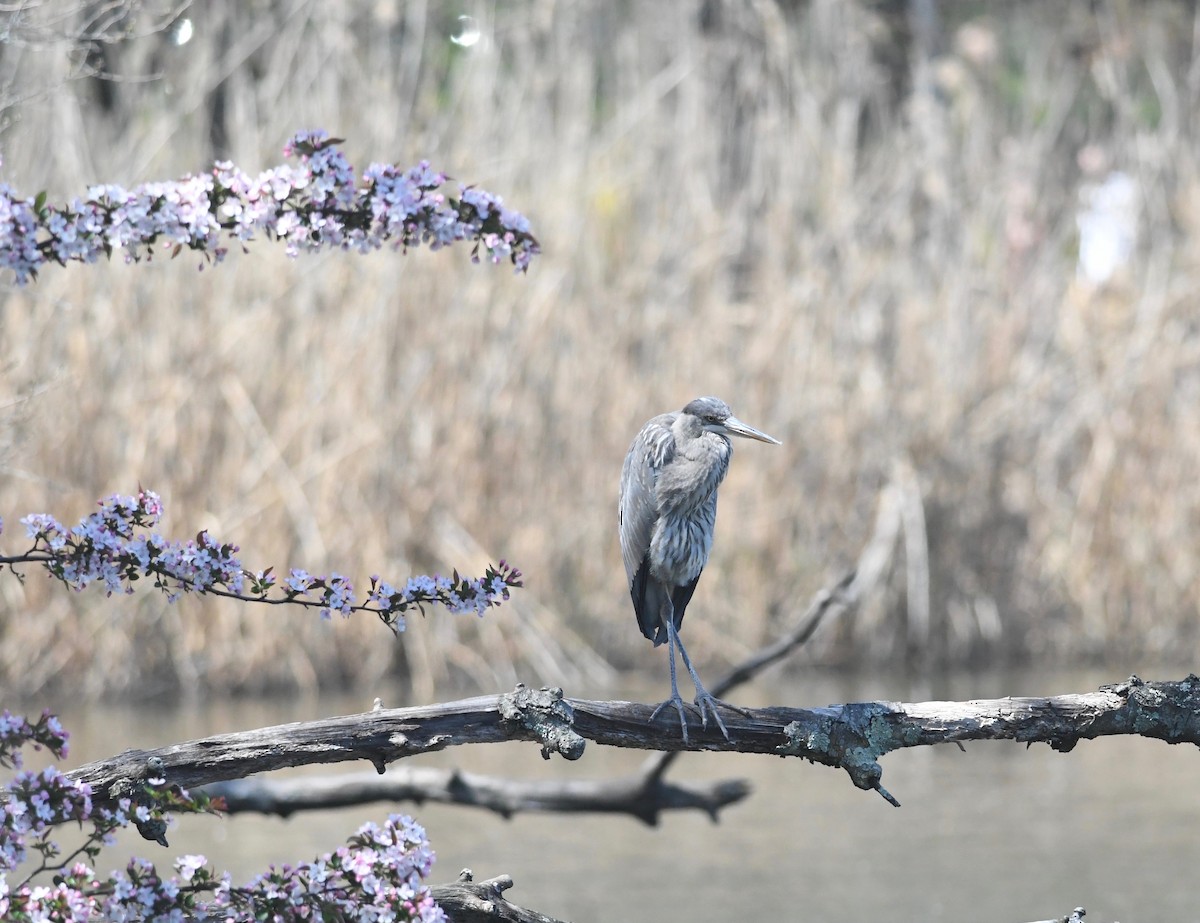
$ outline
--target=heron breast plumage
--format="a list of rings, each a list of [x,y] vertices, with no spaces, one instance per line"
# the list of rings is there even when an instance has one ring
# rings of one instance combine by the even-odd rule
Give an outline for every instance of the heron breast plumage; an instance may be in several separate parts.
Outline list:
[[[671,462],[656,471],[654,484],[656,519],[651,537],[650,558],[654,578],[669,586],[684,586],[695,580],[705,565],[711,550],[716,513],[717,490],[726,473],[732,449],[728,439],[716,434],[703,431],[690,440],[676,439],[676,452]]]
[[[695,580],[705,566],[711,550],[716,508],[715,492],[706,503],[695,509],[661,515],[655,523],[650,547],[651,574],[655,579],[669,586],[683,586]]]

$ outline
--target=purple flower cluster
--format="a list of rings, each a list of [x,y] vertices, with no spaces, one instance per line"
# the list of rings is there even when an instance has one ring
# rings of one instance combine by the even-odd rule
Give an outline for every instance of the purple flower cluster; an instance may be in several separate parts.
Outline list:
[[[219,595],[250,602],[297,605],[317,609],[325,619],[335,611],[347,616],[356,611],[372,612],[396,632],[405,629],[404,612],[415,606],[424,614],[425,604],[438,604],[455,613],[479,614],[510,599],[510,589],[523,586],[521,571],[503,561],[487,568],[483,577],[416,576],[399,588],[373,575],[367,601],[359,604],[351,580],[335,572],[326,577],[293,568],[280,588],[272,568],[254,573],[242,569],[237,545],[219,542],[203,530],[186,542],[168,540],[150,530],[161,521],[163,503],[155,492],[141,489],[136,497],[114,495],[100,502],[98,509],[69,530],[50,514],[30,514],[21,519],[33,544],[27,553],[0,557],[0,564],[41,563],[51,575],[78,591],[96,582],[103,583],[107,593],[133,593],[136,581],[146,577],[173,602],[186,593]]]
[[[483,578],[463,578],[456,572],[449,578],[440,575],[411,577],[400,589],[373,575],[368,599],[382,619],[398,632],[405,629],[403,613],[414,606],[424,614],[424,603],[439,603],[455,614],[473,613],[481,617],[488,608],[499,605],[510,597],[510,588],[523,586],[521,571],[501,560],[496,568],[489,565]]]
[[[218,263],[228,251],[221,240],[246,242],[260,234],[285,242],[289,256],[330,247],[367,253],[388,244],[406,250],[424,243],[435,249],[457,241],[474,241],[473,260],[479,262],[481,248],[494,264],[508,258],[520,273],[541,250],[525,216],[503,207],[500,197],[462,184],[458,200],[437,191],[447,179],[424,162],[406,171],[388,164],[370,164],[359,183],[350,164],[338,146],[343,142],[320,130],[299,132],[290,139],[283,152],[300,160],[298,166],[283,164],[252,177],[229,162],[218,162],[209,173],[169,182],[144,183],[131,190],[112,185],[92,186],[84,200],[76,199],[65,205],[48,205],[44,193],[32,199],[21,198],[8,184],[0,184],[0,268],[12,269],[19,285],[27,284],[48,263],[93,262],[120,249],[129,263],[153,256],[155,247],[166,247],[174,256],[187,247]]]
[[[407,815],[392,814],[382,826],[369,822],[360,827],[346,845],[311,862],[271,869],[255,879],[246,889],[229,888],[227,879],[216,889],[215,902],[252,910],[256,919],[305,919],[316,908],[324,913],[318,918],[442,923],[446,918],[422,880],[428,876],[435,858],[423,828]]]
[[[33,552],[41,551],[49,556],[42,559],[51,574],[78,591],[95,582],[103,582],[109,596],[115,592],[133,593],[133,583],[144,576],[152,578],[156,587],[166,592],[171,602],[187,591],[210,592],[220,587],[235,595],[244,587],[244,572],[236,555],[238,546],[219,543],[204,530],[188,542],[168,541],[157,533],[147,534],[138,530],[156,526],[162,515],[162,502],[155,492],[142,490],[135,498],[114,495],[100,502],[99,509],[68,530],[50,514],[31,514],[21,519],[34,543]]]
[[[59,853],[58,845],[48,839],[48,832],[54,826],[70,821],[81,822],[92,815],[91,793],[87,785],[73,781],[51,766],[37,773],[20,770],[7,788],[3,814],[0,818],[0,872],[13,868],[26,860],[29,847],[51,859]]]
[[[270,869],[244,886],[234,886],[228,873],[217,876],[203,856],[186,855],[174,860],[174,876],[162,878],[154,864],[143,858],[132,858],[124,869],[101,877],[81,856],[94,863],[118,827],[164,820],[169,811],[211,811],[211,803],[182,791],[147,788],[135,804],[125,797],[113,807],[94,806],[88,786],[76,783],[51,766],[39,773],[19,773],[0,795],[0,920],[211,920],[234,921],[352,919],[441,923],[446,919],[424,882],[435,859],[423,828],[406,815],[391,815],[383,826],[365,823],[344,847],[310,862]],[[65,754],[65,733],[50,714],[35,724],[5,711],[0,718],[0,744],[13,753],[24,743],[47,744],[60,756]],[[91,826],[83,844],[66,856],[48,836],[53,827],[68,823]],[[22,881],[10,883],[9,877],[33,852],[41,856],[41,863]],[[39,880],[53,874],[48,885]]]
[[[322,618],[328,619],[335,610],[347,618],[355,609],[355,596],[353,586],[347,578],[333,571],[328,578],[312,575],[302,569],[292,569],[285,583],[285,592],[287,600],[295,600],[316,592],[320,592],[320,613]]]
[[[62,727],[57,717],[46,710],[37,722],[31,722],[23,716],[14,715],[6,709],[0,712],[0,766],[20,769],[23,765],[21,750],[26,744],[32,744],[37,751],[44,747],[60,759],[67,755],[69,735]]]

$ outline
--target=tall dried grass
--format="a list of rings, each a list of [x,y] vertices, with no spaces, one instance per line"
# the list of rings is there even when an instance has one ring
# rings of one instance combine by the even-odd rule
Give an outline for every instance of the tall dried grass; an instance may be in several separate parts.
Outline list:
[[[508,557],[529,575],[521,603],[477,623],[440,615],[415,624],[398,644],[367,620],[329,626],[304,615],[215,602],[68,595],[39,577],[0,579],[0,689],[119,694],[375,687],[392,676],[426,698],[443,682],[566,681],[574,694],[604,682],[604,663],[659,665],[633,627],[615,542],[615,484],[626,445],[646,417],[716,392],[785,447],[741,447],[724,491],[715,556],[688,621],[689,648],[703,662],[735,658],[760,642],[867,541],[881,496],[903,508],[895,560],[873,603],[805,654],[826,662],[1093,656],[1129,665],[1140,655],[1187,657],[1195,647],[1200,545],[1200,328],[1195,319],[1200,223],[1197,25],[1187,4],[1010,5],[970,20],[974,6],[951,7],[932,40],[863,3],[689,2],[335,3],[264,1],[196,5],[193,41],[175,48],[161,32],[105,46],[113,84],[71,78],[82,58],[66,39],[0,47],[10,90],[2,144],[5,179],[23,190],[73,196],[89,182],[170,178],[226,155],[248,170],[271,164],[291,130],[320,125],[345,138],[354,162],[429,158],[455,176],[498,192],[531,217],[547,251],[526,278],[469,264],[466,252],[287,259],[266,242],[199,274],[194,259],[49,271],[28,290],[5,290],[0,325],[0,502],[8,551],[20,546],[17,516],[34,509],[79,516],[97,496],[145,484],[163,493],[173,534],[204,528],[241,543],[247,564],[399,575]],[[1133,174],[1140,190],[1141,246],[1121,280],[1095,292],[1074,281],[1080,152]],[[447,41],[460,12],[477,18],[483,39],[470,50]]]

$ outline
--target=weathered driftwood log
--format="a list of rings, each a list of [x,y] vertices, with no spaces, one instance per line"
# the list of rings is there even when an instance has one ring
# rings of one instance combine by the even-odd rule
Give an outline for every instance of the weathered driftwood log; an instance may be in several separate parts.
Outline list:
[[[513,881],[510,875],[503,875],[480,882],[474,882],[470,869],[464,869],[455,883],[431,888],[435,900],[447,915],[452,923],[561,923],[556,919],[511,903],[503,897],[503,892],[513,887]]]
[[[896,749],[975,740],[1010,739],[1027,743],[1043,742],[1060,751],[1070,751],[1079,740],[1114,735],[1139,735],[1176,743],[1200,743],[1200,679],[1193,675],[1177,682],[1146,683],[1135,677],[1094,692],[1056,696],[907,704],[881,701],[811,708],[771,707],[730,714],[728,740],[712,725],[703,730],[696,720],[686,749],[675,721],[650,721],[653,706],[626,702],[564,699],[560,690],[530,690],[520,685],[513,693],[403,709],[376,709],[366,713],[215,736],[152,750],[133,750],[75,769],[70,776],[91,784],[94,799],[119,798],[145,779],[156,778],[188,788],[292,766],[366,760],[382,775],[387,764],[413,755],[473,743],[526,740],[538,743],[545,759],[554,752],[573,760],[582,756],[586,740],[608,745],[653,750],[716,750],[791,756],[844,769],[859,788],[876,790],[896,804],[880,783],[882,771],[877,758]]]

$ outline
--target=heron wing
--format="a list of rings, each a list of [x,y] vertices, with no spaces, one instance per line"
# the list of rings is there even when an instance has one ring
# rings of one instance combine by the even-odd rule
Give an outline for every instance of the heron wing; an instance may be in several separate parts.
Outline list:
[[[670,426],[675,414],[663,414],[649,421],[638,434],[625,458],[620,485],[619,526],[622,555],[628,579],[631,585],[650,548],[654,525],[658,517],[656,486],[657,473],[675,456],[675,443]]]
[[[671,429],[674,414],[663,414],[649,421],[637,435],[625,459],[620,484],[619,529],[623,561],[638,622],[644,635],[658,644],[666,642],[665,630],[659,620],[665,590],[650,575],[649,551],[658,509],[655,486],[658,471],[675,456],[675,444]]]
[[[685,585],[675,587],[672,595],[674,623],[677,631],[681,625],[685,610],[691,599],[700,578],[700,572],[692,581]]]
[[[649,576],[650,566],[648,553],[638,568],[630,585],[630,594],[632,598],[639,627],[644,636],[652,641],[656,646],[666,641],[667,635],[659,615],[664,597],[664,588]]]
[[[673,618],[677,631],[681,625],[684,613],[698,583],[699,574],[688,584],[669,588],[650,576],[649,554],[647,555],[636,572],[630,589],[640,630],[656,646],[666,643],[668,638],[666,627],[661,618],[662,606],[669,590],[672,604]]]

